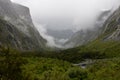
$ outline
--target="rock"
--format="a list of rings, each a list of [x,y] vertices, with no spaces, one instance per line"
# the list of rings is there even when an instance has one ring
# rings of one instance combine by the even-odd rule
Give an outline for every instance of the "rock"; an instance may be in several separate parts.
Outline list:
[[[46,40],[41,37],[41,36],[35,27],[32,21],[30,13],[29,8],[26,7],[15,3],[13,3],[9,0],[0,0],[0,39],[1,37],[0,42],[4,44],[8,44],[13,48],[24,50],[36,50],[36,49],[38,50],[42,48],[43,50],[46,46]]]

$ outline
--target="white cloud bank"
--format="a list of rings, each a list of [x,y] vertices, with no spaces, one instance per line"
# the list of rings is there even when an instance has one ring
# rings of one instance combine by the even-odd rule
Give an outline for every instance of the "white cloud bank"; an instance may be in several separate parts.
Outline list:
[[[103,9],[112,9],[116,8],[119,3],[120,5],[120,0],[11,0],[13,1],[24,5],[29,7],[31,11],[32,16],[34,21],[39,23],[48,24],[47,28],[57,29],[61,29],[67,28],[67,29],[71,28],[75,28],[79,29],[87,27],[86,28],[90,27],[85,25],[87,24],[85,23],[91,24],[93,23],[98,13]],[[57,25],[54,23],[58,23],[56,24],[58,25],[62,23],[60,22],[64,23],[62,21],[68,20],[69,18],[70,22],[66,24],[74,25],[72,26],[66,26],[66,28],[64,26],[58,27],[54,26],[55,25]],[[53,27],[48,25],[53,24]],[[51,21],[52,19],[52,23]]]

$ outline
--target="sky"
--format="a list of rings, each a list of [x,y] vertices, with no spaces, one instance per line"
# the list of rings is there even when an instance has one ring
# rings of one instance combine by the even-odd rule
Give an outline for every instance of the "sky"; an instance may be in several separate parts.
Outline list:
[[[34,23],[36,27],[39,31],[42,36],[46,39],[48,40],[48,45],[55,46],[55,45],[57,46],[59,45],[55,44],[55,38],[47,34],[47,29],[59,30],[72,29],[74,31],[78,31],[82,29],[86,29],[94,27],[95,26],[93,26],[95,22],[97,17],[100,13],[101,11],[108,10],[113,10],[113,11],[117,8],[120,3],[120,0],[10,0],[12,1],[16,3],[17,3],[21,4],[30,8],[31,15]]]
[[[111,9],[115,7],[116,7],[116,4],[117,6],[119,2],[120,4],[120,0],[11,0],[15,2],[29,7],[31,12],[32,17],[35,22],[43,25],[46,25],[47,28],[54,29],[59,29],[57,30],[66,29],[82,29],[87,28],[89,27],[85,24],[88,23],[90,24],[88,25],[92,25],[92,24],[94,21],[99,12],[103,9]]]

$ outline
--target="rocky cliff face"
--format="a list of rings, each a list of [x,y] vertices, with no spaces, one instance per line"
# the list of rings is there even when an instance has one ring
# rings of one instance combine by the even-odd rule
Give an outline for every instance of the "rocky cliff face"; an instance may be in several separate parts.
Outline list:
[[[0,25],[1,33],[0,31],[1,36],[0,37],[1,37],[0,41],[2,44],[6,44],[6,43],[10,45],[15,48],[23,50],[33,50],[37,49],[44,48],[46,43],[46,39],[45,41],[40,35],[36,28],[34,26],[30,15],[29,8],[22,6],[18,4],[13,3],[9,0],[0,0]],[[5,35],[5,36],[2,35],[6,34]]]
[[[120,6],[107,20],[104,25],[104,29],[103,33],[104,37],[104,40],[115,40],[119,41],[120,39]]]
[[[102,28],[103,25],[106,19],[107,19],[111,12],[111,10],[104,10],[106,11],[102,11],[101,14],[100,13],[94,25],[95,27],[91,29],[85,30],[84,31],[82,30],[79,31],[74,34],[68,41],[68,42],[65,43],[64,46],[69,47],[73,47],[82,45],[86,44],[91,41],[95,39],[101,34],[103,29]]]

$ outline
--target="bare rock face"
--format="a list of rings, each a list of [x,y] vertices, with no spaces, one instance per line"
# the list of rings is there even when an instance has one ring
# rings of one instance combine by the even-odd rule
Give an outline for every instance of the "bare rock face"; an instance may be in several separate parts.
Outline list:
[[[20,49],[23,50],[34,50],[38,49],[36,50],[43,48],[41,49],[45,48],[46,40],[42,38],[36,28],[35,28],[33,23],[31,17],[30,13],[29,8],[28,8],[24,6],[18,5],[20,4],[13,3],[9,0],[0,0],[0,34],[3,34],[3,35],[6,34],[6,36],[2,36],[2,35],[0,37],[1,37],[0,42],[4,44],[8,44],[14,48]]]
[[[105,34],[104,40],[115,40],[119,41],[120,39],[120,8],[118,8],[108,19],[105,23],[104,25],[104,29],[103,34]]]
[[[120,25],[118,25],[116,31],[115,31],[106,39],[111,40],[120,40]]]

